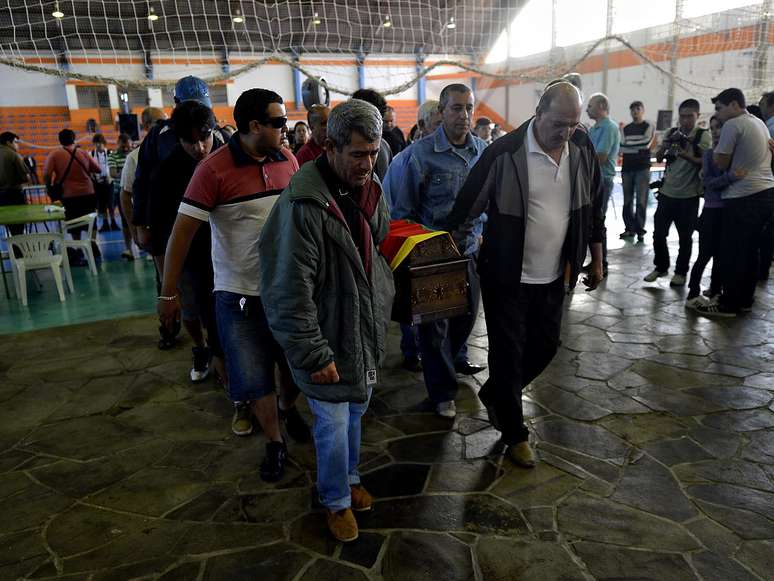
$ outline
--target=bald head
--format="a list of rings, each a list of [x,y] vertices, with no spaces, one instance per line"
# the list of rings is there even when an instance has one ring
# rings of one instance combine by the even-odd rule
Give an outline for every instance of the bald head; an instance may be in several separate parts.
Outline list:
[[[549,86],[541,97],[536,110],[536,115],[533,127],[535,136],[538,142],[547,153],[560,151],[569,140],[579,123],[582,109],[582,101],[580,93],[575,86],[567,82],[559,82]]]
[[[609,115],[609,102],[607,97],[602,93],[596,93],[590,96],[587,108],[587,113],[591,119],[597,121],[606,117]]]
[[[307,118],[312,136],[312,138],[318,145],[322,146],[327,136],[327,123],[330,112],[330,108],[321,104],[315,104],[308,110]]]
[[[571,107],[576,106],[579,110],[582,106],[582,99],[579,90],[573,85],[566,81],[561,81],[549,84],[541,97],[537,107],[537,114],[549,110],[555,103],[557,107]]]

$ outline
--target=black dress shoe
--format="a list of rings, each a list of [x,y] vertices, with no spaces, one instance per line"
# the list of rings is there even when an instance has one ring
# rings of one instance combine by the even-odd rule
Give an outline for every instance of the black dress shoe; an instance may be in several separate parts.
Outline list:
[[[468,361],[460,363],[455,363],[455,371],[460,374],[465,375],[474,375],[486,369],[486,366],[476,365]]]
[[[405,357],[402,365],[403,369],[408,371],[417,373],[422,372],[422,368],[421,361],[419,357]]]
[[[261,480],[268,482],[275,482],[280,480],[284,473],[284,469],[287,458],[287,449],[284,442],[275,442],[273,441],[266,444],[266,453],[264,459],[260,465],[259,472]]]

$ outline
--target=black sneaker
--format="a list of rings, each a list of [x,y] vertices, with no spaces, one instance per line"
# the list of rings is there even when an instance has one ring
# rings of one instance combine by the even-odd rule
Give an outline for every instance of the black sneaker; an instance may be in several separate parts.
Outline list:
[[[190,374],[190,379],[192,383],[198,383],[206,379],[209,373],[209,366],[211,357],[209,348],[205,347],[192,347],[193,365]]]
[[[180,327],[180,322],[176,321],[173,329],[171,332],[163,325],[159,326],[159,334],[160,336],[158,344],[158,348],[161,350],[167,350],[173,348],[176,343],[175,336],[179,333]]]
[[[694,310],[700,314],[709,317],[718,317],[730,318],[738,316],[736,311],[715,303],[710,303],[705,305],[697,306]]]
[[[279,409],[279,418],[285,425],[287,432],[293,440],[299,443],[303,443],[308,442],[311,438],[311,433],[307,424],[299,412],[295,405],[287,410]]]
[[[406,356],[402,364],[403,369],[408,371],[417,373],[422,372],[422,368],[421,359],[417,356]]]
[[[284,466],[287,459],[287,449],[284,442],[270,442],[266,444],[266,453],[260,467],[259,472],[261,479],[266,482],[275,482],[280,480],[284,473]]]

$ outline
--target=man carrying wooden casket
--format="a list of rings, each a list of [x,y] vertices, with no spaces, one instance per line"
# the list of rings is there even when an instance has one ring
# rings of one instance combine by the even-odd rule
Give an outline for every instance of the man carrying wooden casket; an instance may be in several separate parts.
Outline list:
[[[592,144],[585,131],[575,131],[580,121],[582,100],[579,91],[570,83],[560,82],[549,87],[540,99],[535,117],[489,147],[473,169],[458,196],[446,227],[458,240],[466,237],[471,221],[485,211],[488,217],[478,264],[489,342],[489,377],[479,393],[493,426],[501,432],[510,459],[519,466],[532,467],[535,461],[524,422],[521,397],[522,390],[543,371],[558,349],[564,293],[564,272],[569,265],[570,286],[574,287],[590,241],[593,262],[590,273],[583,281],[592,291],[602,279],[602,241],[605,234],[604,217],[601,211],[601,170]]]
[[[361,485],[358,470],[362,416],[367,408],[385,352],[385,340],[394,290],[391,270],[377,248],[387,234],[389,217],[379,182],[371,177],[379,150],[382,127],[381,113],[372,105],[354,98],[333,108],[328,119],[324,154],[298,170],[274,207],[262,231],[260,247],[264,308],[271,331],[286,355],[295,382],[304,393],[315,419],[313,429],[317,460],[317,489],[321,503],[327,510],[327,524],[334,538],[343,542],[356,540],[359,528],[352,512],[371,510],[372,498]]]
[[[462,184],[486,147],[486,143],[470,133],[475,98],[467,86],[453,83],[442,90],[439,100],[439,110],[442,116],[442,125],[433,133],[410,146],[396,158],[385,176],[385,194],[392,202],[391,215],[393,219],[409,219],[436,231],[442,229]],[[467,339],[476,321],[479,299],[478,277],[471,259],[468,274],[469,284],[470,314],[448,319],[443,319],[419,325],[418,334],[425,383],[436,412],[443,417],[452,418],[456,415],[455,399],[458,388],[456,373],[470,375],[483,371],[485,367],[471,364],[467,358]],[[477,254],[482,221],[478,218],[474,230],[459,247],[464,256],[473,257]]]

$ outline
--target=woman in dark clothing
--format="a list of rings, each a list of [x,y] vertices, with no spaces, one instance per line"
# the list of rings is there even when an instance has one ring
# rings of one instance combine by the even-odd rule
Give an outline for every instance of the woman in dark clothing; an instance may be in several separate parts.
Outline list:
[[[177,216],[180,203],[198,163],[223,143],[220,133],[215,131],[216,121],[211,109],[196,101],[186,101],[175,108],[171,120],[171,125],[178,139],[178,143],[166,159],[156,168],[151,177],[148,225],[152,233],[152,255],[162,259]],[[192,242],[184,267],[179,294],[181,299],[183,324],[194,342],[193,353],[193,366],[190,373],[190,380],[195,383],[202,381],[207,377],[211,360],[218,374],[225,379],[223,356],[218,337],[214,311],[214,279],[211,255],[211,237],[209,225],[205,224],[200,228]],[[205,343],[203,328],[208,332]]]

